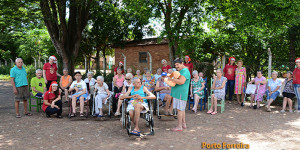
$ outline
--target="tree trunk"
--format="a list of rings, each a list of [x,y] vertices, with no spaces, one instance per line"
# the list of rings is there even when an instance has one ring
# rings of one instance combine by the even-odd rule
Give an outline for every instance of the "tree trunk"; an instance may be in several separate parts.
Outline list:
[[[103,62],[104,66],[103,64],[104,76],[105,78],[106,74],[106,45],[103,49],[103,55],[104,61],[103,59],[104,63]]]
[[[297,37],[297,33],[298,33],[300,29],[297,28],[300,27],[300,25],[298,26],[294,26],[289,29],[289,49],[290,53],[289,58],[289,62],[294,62],[296,57],[296,49],[295,51],[296,47]]]
[[[100,74],[100,48],[96,48],[96,50],[97,50],[95,59],[96,63],[96,74]]]

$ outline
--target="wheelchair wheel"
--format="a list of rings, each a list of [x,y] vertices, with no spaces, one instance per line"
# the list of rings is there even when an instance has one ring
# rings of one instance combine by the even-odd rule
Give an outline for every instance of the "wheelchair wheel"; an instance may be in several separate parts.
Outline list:
[[[127,132],[130,137],[131,133],[131,122],[130,117],[128,114],[126,118],[128,119],[126,119],[127,121],[127,125],[126,126]]]
[[[154,119],[152,117],[149,123],[150,124],[149,128],[150,126],[150,131],[151,135],[154,135]]]

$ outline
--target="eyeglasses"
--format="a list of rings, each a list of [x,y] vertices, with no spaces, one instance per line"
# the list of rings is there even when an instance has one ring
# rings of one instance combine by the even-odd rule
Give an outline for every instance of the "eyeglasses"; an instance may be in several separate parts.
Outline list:
[[[124,79],[127,80],[132,80],[130,79]]]

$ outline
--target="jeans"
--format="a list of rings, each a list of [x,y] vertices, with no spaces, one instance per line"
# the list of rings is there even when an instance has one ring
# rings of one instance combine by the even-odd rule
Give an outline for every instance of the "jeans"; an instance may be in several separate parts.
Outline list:
[[[269,90],[266,91],[267,99],[267,100],[272,99],[275,101],[275,99],[279,96],[280,92],[278,91],[275,92],[271,94],[271,97],[269,94]]]
[[[232,101],[232,98],[234,91],[235,80],[228,80],[225,87],[225,94],[227,94],[227,90],[229,90],[229,100]]]
[[[300,94],[299,87],[300,89],[300,84],[294,84],[294,91],[297,98],[298,104],[298,110],[300,110]]]
[[[57,112],[57,116],[61,116],[62,112],[62,102],[63,101],[59,100],[54,104],[56,105],[61,109],[54,108],[56,107],[52,108],[50,107],[52,106],[48,106],[45,111],[48,116],[49,114],[49,116],[53,114],[56,114]]]

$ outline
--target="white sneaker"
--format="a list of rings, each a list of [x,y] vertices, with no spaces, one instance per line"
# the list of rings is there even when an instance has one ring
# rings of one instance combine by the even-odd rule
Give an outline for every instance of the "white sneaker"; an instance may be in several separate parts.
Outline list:
[[[282,110],[279,112],[284,113],[285,113],[285,110]]]
[[[116,112],[115,115],[116,116],[120,116],[122,114],[120,112]]]

